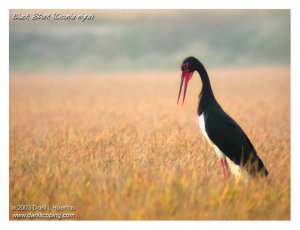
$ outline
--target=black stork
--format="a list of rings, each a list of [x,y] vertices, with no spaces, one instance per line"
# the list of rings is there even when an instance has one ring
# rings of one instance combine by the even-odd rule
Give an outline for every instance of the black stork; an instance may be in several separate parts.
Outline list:
[[[241,127],[224,111],[215,98],[213,93],[208,75],[206,69],[200,61],[193,57],[188,57],[183,62],[181,66],[182,75],[177,103],[178,105],[183,84],[184,84],[184,92],[182,104],[184,103],[187,87],[189,81],[192,77],[195,70],[199,73],[202,83],[202,89],[199,96],[199,102],[198,107],[199,125],[202,132],[207,140],[214,149],[221,162],[224,175],[227,179],[230,175],[228,163],[232,172],[237,179],[241,176],[242,168],[249,176],[267,176],[268,172],[262,161],[258,156],[256,151],[251,142]]]

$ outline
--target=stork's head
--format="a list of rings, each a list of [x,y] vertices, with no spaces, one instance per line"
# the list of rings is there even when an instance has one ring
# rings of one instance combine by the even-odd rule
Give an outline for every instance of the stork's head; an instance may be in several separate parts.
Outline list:
[[[184,104],[185,97],[188,84],[189,80],[192,78],[193,72],[194,72],[196,67],[197,59],[193,57],[189,57],[185,59],[184,59],[183,63],[182,61],[181,70],[182,71],[180,87],[178,97],[177,104],[178,104],[180,97],[181,92],[183,84],[184,82],[184,92],[182,104]]]

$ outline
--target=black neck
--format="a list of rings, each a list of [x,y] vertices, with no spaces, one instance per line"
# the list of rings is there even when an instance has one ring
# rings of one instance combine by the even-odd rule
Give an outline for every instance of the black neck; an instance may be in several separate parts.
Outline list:
[[[202,89],[199,96],[198,114],[200,116],[203,112],[210,104],[214,103],[218,104],[214,96],[211,86],[209,78],[207,72],[205,68],[201,62],[198,62],[196,68],[196,70],[199,74],[202,81]]]

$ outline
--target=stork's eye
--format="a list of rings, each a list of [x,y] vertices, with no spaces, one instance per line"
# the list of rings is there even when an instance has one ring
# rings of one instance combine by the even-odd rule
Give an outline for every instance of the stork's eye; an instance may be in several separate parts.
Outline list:
[[[188,63],[184,63],[183,66],[185,71],[189,70],[188,69]]]
[[[189,67],[188,63],[183,63],[181,66],[181,71],[189,71]]]

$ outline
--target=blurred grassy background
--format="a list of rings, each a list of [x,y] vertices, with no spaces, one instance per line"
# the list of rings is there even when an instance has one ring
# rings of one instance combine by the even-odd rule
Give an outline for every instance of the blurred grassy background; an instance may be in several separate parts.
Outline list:
[[[154,219],[185,220],[290,220],[290,73],[289,68],[258,68],[209,70],[209,72],[216,97],[222,106],[243,128],[270,172],[268,178],[261,180],[253,180],[248,185],[237,183],[234,179],[224,180],[219,160],[211,147],[199,130],[196,111],[201,78],[195,76],[190,85],[184,107],[176,106],[179,72],[134,73],[52,74],[13,74],[10,82],[10,205],[27,204],[72,205],[76,206],[76,219],[85,220],[113,220],[118,219],[129,220],[150,220]]]
[[[211,67],[257,65],[261,66],[279,64],[285,65],[290,63],[290,10],[284,10],[92,10],[74,10],[70,11],[62,10],[10,10],[10,71],[38,71],[111,71],[164,70],[176,69],[184,57],[192,55],[198,57],[206,66]],[[82,22],[78,21],[15,21],[11,19],[14,12],[31,13],[35,12],[48,13],[60,12],[65,13],[95,13],[95,20]]]

